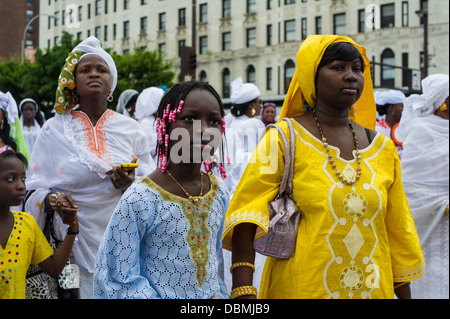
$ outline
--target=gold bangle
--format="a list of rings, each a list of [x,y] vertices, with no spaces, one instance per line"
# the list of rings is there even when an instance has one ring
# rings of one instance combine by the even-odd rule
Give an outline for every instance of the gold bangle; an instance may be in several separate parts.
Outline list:
[[[248,267],[252,268],[253,272],[255,272],[255,266],[252,264],[248,262],[236,262],[238,263],[234,263],[230,268],[230,273],[232,273],[232,272],[235,268],[242,267]]]
[[[253,286],[243,286],[236,288],[231,291],[231,299],[234,299],[243,296],[252,295],[257,296],[257,288]]]
[[[409,282],[402,282],[395,285],[394,283],[394,290],[404,285],[409,284],[411,283]]]

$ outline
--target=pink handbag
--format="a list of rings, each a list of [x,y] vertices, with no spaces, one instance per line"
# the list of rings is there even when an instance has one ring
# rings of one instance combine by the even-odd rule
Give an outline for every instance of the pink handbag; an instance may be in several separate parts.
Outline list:
[[[269,210],[270,220],[267,234],[254,241],[254,247],[255,251],[263,255],[276,258],[287,259],[291,258],[295,255],[298,226],[301,213],[292,198],[294,165],[295,155],[295,132],[291,120],[287,118],[282,119],[287,122],[289,127],[290,147],[285,134],[279,126],[272,124],[279,132],[283,139],[285,152],[285,167],[282,180],[277,197],[269,203]]]

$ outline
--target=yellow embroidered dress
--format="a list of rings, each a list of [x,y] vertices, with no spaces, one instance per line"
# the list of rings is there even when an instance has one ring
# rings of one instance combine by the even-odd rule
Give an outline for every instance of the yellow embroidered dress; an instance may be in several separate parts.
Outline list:
[[[293,258],[286,260],[267,257],[258,298],[394,298],[393,282],[410,281],[422,276],[425,266],[423,256],[414,224],[402,186],[400,163],[393,142],[379,133],[369,146],[361,151],[361,176],[354,186],[345,185],[340,182],[328,160],[323,144],[294,120],[296,147],[294,177],[294,199],[302,214],[299,225],[296,252]],[[224,235],[224,246],[230,250],[233,227],[241,223],[253,223],[259,226],[256,237],[262,236],[267,230],[269,219],[268,204],[276,196],[284,168],[284,148],[282,139],[275,129],[271,129],[260,142],[240,182],[226,215]],[[339,171],[352,180],[358,166],[355,160],[348,161],[339,157],[339,150],[332,146],[328,146]],[[279,123],[288,136],[287,122]],[[272,157],[268,157],[270,145]]]

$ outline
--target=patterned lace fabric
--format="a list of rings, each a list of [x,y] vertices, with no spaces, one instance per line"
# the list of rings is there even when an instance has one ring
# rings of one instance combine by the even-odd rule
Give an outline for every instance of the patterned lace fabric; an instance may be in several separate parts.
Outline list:
[[[137,180],[126,192],[116,208],[99,249],[94,276],[94,295],[98,298],[157,298],[170,299],[181,298],[186,299],[193,298],[198,299],[214,297],[227,298],[226,288],[223,279],[222,233],[225,215],[228,204],[228,194],[213,175],[209,175],[211,180],[211,190],[201,198],[198,207],[186,199],[167,192],[147,177]]]

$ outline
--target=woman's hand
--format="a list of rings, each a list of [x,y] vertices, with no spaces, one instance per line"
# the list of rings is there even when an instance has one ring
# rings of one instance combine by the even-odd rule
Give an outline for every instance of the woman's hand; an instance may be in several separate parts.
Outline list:
[[[135,168],[122,168],[120,165],[113,168],[113,172],[111,176],[111,180],[115,188],[121,190],[125,192],[130,185],[134,182],[135,178]],[[131,161],[131,163],[135,163],[137,162],[137,158],[133,155]]]
[[[62,193],[58,198],[56,202],[56,206],[55,210],[59,215],[62,219],[63,223],[69,225],[72,231],[78,231],[78,221],[77,217],[78,207],[74,199],[68,194]]]

